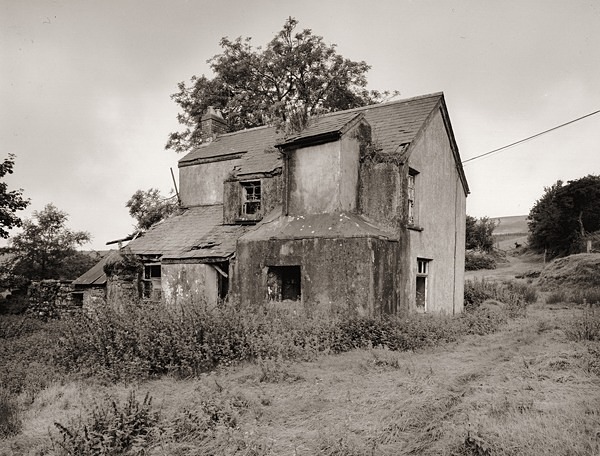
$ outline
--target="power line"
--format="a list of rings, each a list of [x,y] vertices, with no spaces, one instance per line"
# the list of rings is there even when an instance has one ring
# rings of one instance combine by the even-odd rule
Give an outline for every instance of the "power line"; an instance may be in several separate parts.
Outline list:
[[[580,117],[570,121],[541,132],[520,140],[507,145],[462,161],[462,164],[472,161],[476,159],[481,158],[500,151],[509,148],[545,134],[558,129],[586,118],[594,115],[600,113],[600,109],[593,112]]]

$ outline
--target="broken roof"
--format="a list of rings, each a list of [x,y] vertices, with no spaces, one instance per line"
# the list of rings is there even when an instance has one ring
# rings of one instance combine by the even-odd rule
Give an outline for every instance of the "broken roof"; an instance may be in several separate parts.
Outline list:
[[[354,119],[361,112],[365,119],[371,127],[373,141],[380,147],[382,153],[402,153],[415,138],[436,107],[444,104],[442,92],[391,102],[367,106],[329,114],[318,117],[301,133],[292,139],[328,133],[339,130]],[[204,159],[224,159],[231,154],[242,154],[242,163],[238,175],[265,172],[270,172],[283,165],[279,153],[274,149],[275,145],[286,140],[273,126],[265,126],[235,132],[219,136],[214,140],[191,151],[179,161],[179,167],[188,166]],[[453,132],[449,133],[453,142]]]
[[[345,212],[291,216],[282,216],[280,208],[272,212],[266,219],[241,237],[239,241],[274,239],[298,239],[321,238],[357,238],[372,237],[381,239],[396,240],[395,234],[383,230],[363,217],[355,213]]]
[[[193,150],[182,158],[179,162],[179,167],[189,166],[204,160],[223,159],[230,155],[236,156],[242,153],[240,168],[237,174],[250,174],[262,172],[270,172],[282,166],[281,156],[274,147],[277,140],[277,133],[275,127],[258,127],[253,129],[243,130],[218,136],[216,139]]]
[[[118,256],[119,252],[115,250],[111,250],[101,258],[102,259],[91,268],[71,283],[74,286],[101,286],[106,284],[107,277],[104,271],[104,265],[110,260]]]
[[[282,142],[275,146],[279,148],[301,147],[302,145],[323,142],[333,141],[339,139],[339,137],[364,118],[364,114],[359,112],[349,111],[343,111],[341,112],[315,118],[310,120],[308,125],[298,134],[287,138]]]
[[[141,236],[129,243],[127,247],[132,253],[139,255],[160,255],[164,258],[225,258],[234,253],[237,239],[248,229],[244,225],[223,225],[223,204],[216,205],[192,207],[184,210],[182,214],[170,217],[154,226]]]

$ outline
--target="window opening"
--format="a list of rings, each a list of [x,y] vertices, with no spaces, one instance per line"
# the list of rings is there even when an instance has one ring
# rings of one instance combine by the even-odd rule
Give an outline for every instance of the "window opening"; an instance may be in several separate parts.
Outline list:
[[[427,312],[428,284],[429,266],[430,260],[422,259],[417,259],[417,266],[416,289],[416,305],[417,311],[422,312]]]
[[[256,214],[260,211],[261,207],[261,181],[249,181],[247,182],[241,182],[243,190],[243,200],[242,211],[243,215],[252,215]]]
[[[73,292],[72,294],[73,304],[81,307],[83,305],[84,297],[84,293],[82,292]]]
[[[418,172],[412,169],[409,169],[408,182],[408,225],[416,225],[416,212],[415,201],[416,196],[415,193],[416,177]]]
[[[268,268],[267,281],[267,292],[269,300],[274,301],[284,301],[286,300],[297,301],[301,300],[301,266],[272,266]]]
[[[161,298],[161,264],[148,264],[144,266],[144,274],[142,282],[143,288],[142,292],[143,294],[143,298],[148,299],[154,301],[159,301]]]

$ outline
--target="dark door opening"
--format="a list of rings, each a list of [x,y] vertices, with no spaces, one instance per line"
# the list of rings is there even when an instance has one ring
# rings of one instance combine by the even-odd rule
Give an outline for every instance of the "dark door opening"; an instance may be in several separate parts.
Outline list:
[[[301,266],[270,266],[268,269],[267,281],[268,295],[269,300],[278,301],[290,300],[295,301],[301,300]]]
[[[229,290],[229,261],[212,264],[217,271],[218,281],[218,297],[220,301],[224,301],[227,299]]]

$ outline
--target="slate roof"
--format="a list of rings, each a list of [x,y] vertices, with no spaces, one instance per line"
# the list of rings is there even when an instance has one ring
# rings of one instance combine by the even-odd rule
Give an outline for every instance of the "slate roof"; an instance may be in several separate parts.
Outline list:
[[[325,136],[330,137],[334,140],[358,122],[364,115],[363,113],[351,111],[345,111],[318,117],[309,122],[308,126],[302,130],[299,134],[284,139],[282,143],[275,145],[278,147],[282,146],[287,147],[297,144],[300,144],[308,140]]]
[[[394,240],[396,236],[381,229],[360,215],[348,212],[341,212],[321,214],[311,214],[296,216],[282,216],[280,209],[273,212],[264,220],[241,237],[240,241],[275,239],[285,240],[290,239],[333,238],[358,238],[371,237]]]
[[[140,237],[130,242],[127,247],[132,253],[140,255],[162,255],[162,258],[225,258],[234,253],[236,241],[248,228],[242,225],[223,225],[223,205],[219,205],[201,206],[188,208],[182,214],[171,217],[154,226]]]
[[[383,153],[402,153],[415,138],[429,116],[439,103],[443,103],[443,93],[439,92],[427,95],[327,114],[317,118],[308,128],[296,137],[305,137],[330,132],[352,121],[358,113],[364,113],[365,118],[371,127],[373,140],[380,146]],[[219,136],[213,141],[194,149],[179,161],[179,166],[186,166],[199,159],[208,159],[243,152],[243,161],[238,174],[247,174],[272,171],[282,165],[280,154],[272,148],[276,145],[287,140],[277,133],[276,128],[267,126],[244,130]]]
[[[197,160],[207,159],[242,153],[242,161],[238,174],[249,174],[261,172],[270,172],[282,166],[281,156],[274,146],[277,141],[277,133],[274,127],[258,127],[252,129],[244,130],[219,136],[214,140],[193,150],[182,158],[179,162],[180,167],[192,164]]]
[[[104,271],[104,265],[110,260],[118,256],[120,252],[113,250],[111,250],[97,263],[90,269],[72,282],[72,286],[101,286],[106,284],[107,277]]]
[[[190,207],[180,215],[170,217],[152,228],[142,236],[129,243],[128,247],[133,253],[141,255],[158,255],[171,260],[226,258],[235,253],[236,240],[257,238],[292,239],[319,237],[374,237],[386,239],[395,239],[394,234],[383,231],[363,217],[352,213],[321,214],[299,217],[281,216],[281,211],[274,211],[255,227],[240,225],[223,225],[223,205]],[[214,140],[195,149],[183,157],[179,162],[180,168],[213,159],[226,159],[230,156],[240,157],[238,175],[271,172],[282,166],[281,153],[274,147],[279,144],[344,131],[363,117],[370,124],[374,143],[379,146],[381,153],[403,154],[424,126],[428,118],[437,107],[445,105],[442,92],[408,99],[369,106],[320,116],[313,120],[304,132],[290,138],[283,138],[274,127],[261,127],[220,135]],[[460,160],[456,154],[459,166]]]

